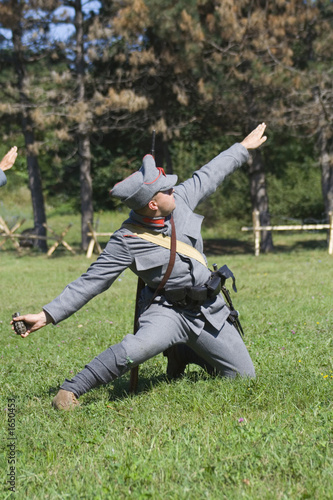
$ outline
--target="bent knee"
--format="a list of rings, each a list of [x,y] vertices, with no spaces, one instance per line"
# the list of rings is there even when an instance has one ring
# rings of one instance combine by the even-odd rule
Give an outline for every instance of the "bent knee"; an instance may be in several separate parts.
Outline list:
[[[236,377],[249,378],[256,378],[256,375],[255,370],[253,364],[252,366],[248,366],[239,368],[232,367],[234,368],[225,368],[221,371],[222,370],[218,370],[220,374],[221,375],[228,378],[235,379]]]

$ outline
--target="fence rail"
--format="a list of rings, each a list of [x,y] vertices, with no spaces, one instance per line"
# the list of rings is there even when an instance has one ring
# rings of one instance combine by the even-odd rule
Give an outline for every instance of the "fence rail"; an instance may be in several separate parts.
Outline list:
[[[290,225],[280,225],[260,226],[259,210],[254,210],[252,214],[253,226],[249,227],[242,227],[241,230],[244,231],[253,231],[254,235],[255,243],[255,251],[254,249],[255,256],[259,256],[260,252],[260,232],[265,231],[296,231],[300,230],[305,231],[328,229],[329,231],[328,253],[331,255],[333,254],[333,214],[331,211],[329,214],[329,224],[312,224]]]

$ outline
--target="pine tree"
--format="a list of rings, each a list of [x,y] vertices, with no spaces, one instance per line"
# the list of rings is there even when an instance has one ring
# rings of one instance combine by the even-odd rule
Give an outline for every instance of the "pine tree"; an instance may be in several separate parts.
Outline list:
[[[97,136],[101,141],[104,135],[115,129],[129,129],[140,122],[136,114],[147,107],[147,99],[136,95],[129,84],[123,84],[124,77],[117,75],[117,65],[113,66],[113,59],[108,57],[110,53],[115,52],[114,46],[118,44],[113,25],[113,16],[117,16],[117,11],[112,13],[111,19],[102,12],[84,12],[82,0],[66,1],[60,2],[64,8],[69,7],[68,14],[52,21],[62,21],[75,26],[74,34],[56,46],[55,53],[67,56],[66,69],[62,72],[55,72],[54,77],[56,92],[49,102],[59,119],[56,132],[59,139],[71,148],[80,172],[81,228],[82,249],[86,249],[89,241],[87,234],[89,230],[88,223],[93,223],[93,183],[91,170],[92,158],[92,139]]]
[[[328,221],[328,214],[333,211],[333,91],[332,87],[333,27],[333,6],[331,1],[313,1],[307,9],[307,16],[302,19],[303,24],[299,34],[298,40],[294,40],[294,59],[292,67],[288,66],[285,71],[289,73],[289,78],[292,82],[292,87],[280,97],[280,106],[276,109],[275,114],[283,125],[292,128],[295,133],[301,134],[306,141],[315,139],[318,162],[321,169],[322,189],[326,217]]]
[[[5,60],[14,68],[17,80],[15,84],[7,85],[7,92],[15,96],[12,100],[12,106],[9,111],[12,118],[15,117],[20,120],[25,143],[27,159],[27,166],[29,177],[29,185],[33,207],[34,227],[36,234],[45,238],[46,234],[46,218],[41,176],[38,159],[38,150],[39,146],[36,140],[34,117],[33,117],[36,106],[33,89],[33,68],[44,55],[45,51],[44,39],[43,35],[37,40],[36,33],[44,34],[48,19],[42,19],[37,9],[42,6],[39,1],[27,2],[16,0],[8,0],[0,4],[0,18],[1,26],[11,31],[12,37],[12,51],[5,47],[2,52]],[[43,251],[47,250],[46,239],[37,240],[37,246]],[[43,2],[43,7],[47,8],[47,2]]]
[[[234,118],[230,123],[245,134],[259,122],[266,121],[270,130],[279,126],[283,115],[280,100],[289,93],[296,76],[295,67],[302,38],[309,35],[311,23],[315,21],[316,11],[312,4],[302,0],[262,2],[261,0],[246,0],[239,2],[227,0],[201,2],[201,19],[205,29],[205,73],[201,83],[202,93],[210,95],[216,109],[227,110],[227,115],[234,114]],[[265,174],[269,158],[265,158],[265,148],[253,154],[248,170],[251,190],[252,207],[259,210],[262,225],[269,224],[270,220]],[[272,234],[263,231],[261,245],[263,251],[269,251],[273,249]]]

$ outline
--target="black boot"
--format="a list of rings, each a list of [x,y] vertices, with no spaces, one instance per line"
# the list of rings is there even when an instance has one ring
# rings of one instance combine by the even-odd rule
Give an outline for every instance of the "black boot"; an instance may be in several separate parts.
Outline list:
[[[209,374],[213,376],[216,372],[215,368],[197,354],[189,347],[185,344],[178,344],[169,348],[162,354],[168,358],[167,373],[167,377],[170,379],[177,379],[183,376],[185,371],[186,366],[191,363],[196,364],[204,369]]]

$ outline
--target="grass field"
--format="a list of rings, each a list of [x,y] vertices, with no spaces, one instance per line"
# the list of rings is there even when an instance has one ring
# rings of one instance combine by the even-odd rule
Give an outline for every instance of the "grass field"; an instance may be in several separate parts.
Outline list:
[[[257,378],[251,381],[239,379],[232,381],[209,377],[196,366],[190,365],[183,380],[169,383],[165,377],[165,358],[161,355],[140,366],[139,388],[136,395],[128,395],[129,375],[105,387],[98,388],[80,398],[82,407],[75,413],[60,413],[51,409],[50,402],[64,378],[70,378],[97,354],[132,331],[136,278],[127,270],[112,287],[59,326],[49,326],[25,339],[15,336],[10,329],[9,321],[13,312],[37,312],[63,289],[65,285],[86,270],[90,262],[82,253],[74,257],[64,250],[57,250],[51,259],[30,251],[20,257],[7,245],[8,251],[0,251],[1,430],[3,447],[1,455],[2,487],[1,498],[11,498],[9,477],[15,478],[15,498],[82,499],[260,499],[333,499],[333,365],[332,356],[333,300],[332,296],[333,258],[328,255],[323,235],[312,235],[302,240],[297,236],[279,235],[278,252],[256,258],[252,255],[250,235],[242,235],[240,241],[226,239],[220,247],[211,241],[209,263],[228,264],[237,277],[238,294],[233,296],[236,306],[240,311],[248,348],[255,365]],[[57,218],[49,222],[54,228],[66,225],[68,217]],[[68,240],[75,245],[79,232],[74,230]]]

